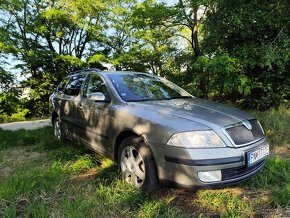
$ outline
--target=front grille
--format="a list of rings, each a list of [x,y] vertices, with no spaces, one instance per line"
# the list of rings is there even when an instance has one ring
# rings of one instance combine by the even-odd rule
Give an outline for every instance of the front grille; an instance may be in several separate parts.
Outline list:
[[[252,126],[252,130],[249,130],[247,127],[242,124],[235,126],[227,128],[226,131],[236,145],[242,145],[250,143],[264,137],[264,133],[260,125],[257,120],[252,120],[248,122],[250,122]]]
[[[223,169],[222,172],[222,178],[223,182],[225,180],[235,179],[246,175],[249,174],[257,169],[262,167],[265,162],[265,160],[263,160],[249,167],[244,167],[246,166],[240,167],[227,169]]]

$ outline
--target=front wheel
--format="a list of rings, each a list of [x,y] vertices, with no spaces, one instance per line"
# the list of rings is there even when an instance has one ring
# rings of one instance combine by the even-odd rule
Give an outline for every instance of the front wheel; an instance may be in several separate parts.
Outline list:
[[[118,151],[118,168],[121,174],[123,179],[128,183],[134,185],[136,188],[146,190],[144,191],[152,192],[158,188],[158,179],[155,165],[153,157],[151,151],[141,138],[137,137],[131,137],[126,139],[122,142]]]

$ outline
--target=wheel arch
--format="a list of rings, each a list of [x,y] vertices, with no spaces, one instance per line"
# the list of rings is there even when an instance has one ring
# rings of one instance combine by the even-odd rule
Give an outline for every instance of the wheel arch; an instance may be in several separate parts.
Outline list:
[[[151,149],[150,144],[142,134],[140,134],[133,130],[129,129],[124,129],[126,130],[121,131],[117,136],[115,140],[114,146],[114,150],[113,157],[114,161],[117,161],[118,150],[123,140],[129,137],[133,137],[133,136],[142,138],[142,139],[148,147],[150,150],[152,154],[155,164],[156,166],[156,161],[155,156]]]
[[[113,159],[116,161],[117,161],[118,157],[117,158],[118,154],[118,150],[123,140],[129,137],[134,137],[132,136],[138,137],[142,137],[144,140],[144,137],[143,137],[139,134],[131,130],[127,129],[125,130],[124,130],[118,134],[115,140],[114,147]]]
[[[149,143],[148,142],[144,136],[141,135],[143,134],[139,134],[132,130],[128,129],[127,129],[125,130],[124,130],[117,135],[114,146],[113,158],[116,163],[118,160],[118,150],[123,140],[129,137],[138,137],[142,138],[142,139],[150,151],[153,159],[153,164],[155,168],[155,171],[157,175],[157,179],[159,183],[159,173],[157,165],[157,161],[155,155],[152,150]]]
[[[52,115],[51,116],[51,121],[53,125],[55,120],[55,119],[60,116],[56,113],[58,112],[53,111]]]

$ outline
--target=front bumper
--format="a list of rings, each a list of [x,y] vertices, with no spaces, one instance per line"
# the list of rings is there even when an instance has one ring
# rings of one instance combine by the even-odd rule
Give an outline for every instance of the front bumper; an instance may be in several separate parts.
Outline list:
[[[247,152],[258,148],[266,144],[266,139],[262,139],[262,140],[246,147],[238,148],[231,148],[227,147],[223,148],[201,149],[185,149],[172,146],[156,144],[152,145],[151,148],[154,154],[159,178],[161,183],[169,184],[173,184],[184,187],[218,187],[237,183],[248,179],[261,170],[265,162],[265,158],[250,166],[247,166],[246,156]],[[198,172],[211,171],[215,171],[220,169],[222,177],[221,181],[213,182],[202,182],[198,176]]]

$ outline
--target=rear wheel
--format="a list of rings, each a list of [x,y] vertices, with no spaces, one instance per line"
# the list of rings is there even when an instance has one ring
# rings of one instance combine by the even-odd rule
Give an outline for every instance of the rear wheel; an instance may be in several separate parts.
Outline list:
[[[59,117],[56,117],[53,123],[54,131],[55,138],[59,141],[64,142],[65,140],[66,139],[64,134],[62,130],[61,123],[61,119],[60,121]]]
[[[145,190],[149,192],[156,190],[158,187],[158,179],[155,165],[153,157],[151,151],[141,138],[137,137],[131,137],[124,140],[121,144],[118,151],[118,168],[120,172],[122,177],[126,182],[135,186],[136,188]]]

